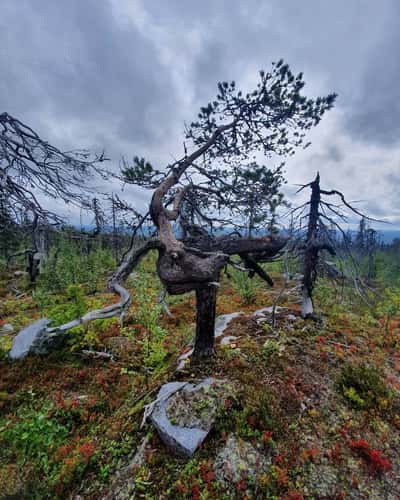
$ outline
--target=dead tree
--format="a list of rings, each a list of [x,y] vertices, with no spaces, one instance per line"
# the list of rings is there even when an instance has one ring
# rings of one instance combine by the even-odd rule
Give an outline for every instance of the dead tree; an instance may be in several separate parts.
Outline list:
[[[339,223],[344,222],[348,220],[345,210],[352,212],[361,217],[368,219],[368,218],[347,202],[343,194],[336,190],[328,191],[320,188],[320,176],[318,172],[316,178],[311,182],[303,186],[297,191],[299,192],[308,187],[311,191],[310,200],[294,210],[292,214],[297,212],[297,217],[301,222],[305,217],[307,221],[305,240],[301,245],[300,249],[303,256],[302,300],[301,313],[304,318],[308,318],[317,319],[314,313],[313,292],[318,273],[322,252],[327,251],[332,257],[337,254],[336,249],[335,240],[332,236],[332,228],[336,228],[343,237],[343,241],[346,247],[346,235]],[[340,201],[340,205],[335,204],[328,202],[323,199],[324,196],[334,196],[338,197]],[[304,217],[302,215],[308,207],[308,213]],[[346,248],[348,257],[350,255],[350,249]],[[336,276],[343,276],[338,271]]]
[[[40,273],[42,266],[48,255],[48,236],[49,226],[45,224],[40,224],[38,215],[34,212],[32,221],[24,221],[23,225],[19,227],[21,234],[25,236],[27,231],[29,234],[29,238],[31,241],[31,247],[21,251],[9,255],[7,259],[7,266],[8,268],[16,257],[24,256],[26,259],[26,273],[27,271],[31,283],[35,283],[36,279]]]
[[[104,154],[98,155],[91,155],[87,150],[79,150],[63,152],[46,142],[32,129],[7,113],[1,113],[0,118],[0,192],[2,200],[7,200],[12,214],[22,207],[27,211],[36,213],[39,219],[50,219],[54,221],[60,221],[59,216],[45,209],[39,201],[36,195],[39,193],[48,197],[66,202],[85,206],[85,202],[89,189],[84,187],[86,182],[96,173],[106,174],[99,167],[99,163],[106,160]]]
[[[28,256],[28,270],[32,282],[36,279],[44,252],[42,227],[48,224],[60,224],[63,220],[57,214],[44,208],[43,203],[39,201],[38,194],[65,202],[85,207],[87,198],[90,189],[84,187],[87,182],[94,174],[99,173],[104,176],[106,171],[99,169],[99,164],[106,159],[103,154],[98,156],[92,155],[86,150],[80,150],[63,152],[42,139],[34,130],[7,113],[0,113],[0,198],[2,206],[13,222],[20,225],[20,214],[32,221],[32,248],[22,252]]]

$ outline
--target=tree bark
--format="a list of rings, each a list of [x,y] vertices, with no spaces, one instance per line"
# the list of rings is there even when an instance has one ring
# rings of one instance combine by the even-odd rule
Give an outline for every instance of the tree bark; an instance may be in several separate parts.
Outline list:
[[[196,361],[215,355],[214,339],[217,291],[215,286],[202,286],[196,289],[196,306],[197,310],[195,343],[193,355],[193,359]]]
[[[321,199],[320,184],[320,178],[318,172],[316,179],[310,184],[311,188],[310,210],[309,214],[306,241],[306,246],[304,258],[303,280],[302,287],[302,302],[301,313],[303,318],[312,318],[314,315],[314,310],[312,297],[316,274],[316,270],[318,262],[318,253],[319,251],[317,243],[318,221],[318,212]]]

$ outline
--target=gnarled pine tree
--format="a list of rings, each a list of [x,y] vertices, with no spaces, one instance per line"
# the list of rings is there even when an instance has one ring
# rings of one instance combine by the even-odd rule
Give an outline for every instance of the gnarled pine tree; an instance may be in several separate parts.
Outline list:
[[[288,156],[294,153],[295,148],[302,145],[306,131],[319,122],[324,112],[333,106],[335,94],[314,100],[308,99],[301,94],[304,84],[301,74],[294,76],[287,65],[280,61],[267,73],[260,71],[260,81],[255,90],[244,95],[241,90],[237,92],[235,82],[218,84],[219,92],[215,100],[201,109],[197,121],[192,123],[186,131],[186,139],[192,142],[193,151],[189,154],[185,151],[184,157],[168,167],[166,174],[155,169],[143,159],[136,158],[134,166],[124,170],[125,179],[142,186],[155,188],[150,205],[150,215],[158,231],[160,246],[157,266],[158,274],[167,291],[172,294],[179,294],[195,290],[197,302],[197,319],[194,358],[206,357],[214,353],[214,326],[216,299],[216,288],[219,284],[220,271],[229,261],[231,255],[237,254],[252,265],[253,270],[265,279],[265,274],[256,261],[258,257],[265,259],[274,255],[284,246],[285,240],[279,237],[247,238],[230,236],[214,237],[207,235],[192,236],[182,241],[175,235],[173,224],[178,219],[183,201],[199,191],[207,194],[211,206],[225,207],[220,195],[230,192],[235,171],[240,164],[242,169],[250,156],[259,151],[269,158],[276,156]]]
[[[199,192],[207,194],[212,213],[215,208],[224,209],[224,196],[231,188],[235,166],[251,165],[256,153],[263,153],[268,159],[291,156],[297,147],[302,146],[306,131],[318,124],[323,114],[334,105],[335,94],[310,100],[301,94],[304,84],[302,74],[295,76],[283,61],[278,61],[269,72],[260,71],[260,81],[252,92],[246,94],[237,90],[234,82],[219,83],[217,98],[201,109],[197,120],[186,129],[186,140],[190,147],[190,154],[185,146],[184,156],[162,170],[156,169],[143,159],[136,158],[133,167],[125,167],[123,173],[126,181],[154,190],[149,209],[149,213],[157,231],[157,238],[149,240],[139,248],[131,247],[108,282],[109,289],[119,294],[121,299],[118,303],[88,314],[65,325],[48,329],[48,333],[56,335],[81,323],[118,314],[123,316],[130,301],[129,294],[122,284],[132,270],[146,253],[152,249],[158,249],[157,271],[161,281],[169,293],[176,295],[195,290],[197,302],[197,317],[194,359],[211,356],[214,352],[214,326],[217,290],[221,270],[235,253],[239,255],[265,280],[265,271],[257,264],[257,260],[272,257],[285,245],[285,238],[273,237],[250,238],[237,235],[215,237],[201,232],[180,240],[175,233],[174,227],[180,216],[183,205],[188,198]]]

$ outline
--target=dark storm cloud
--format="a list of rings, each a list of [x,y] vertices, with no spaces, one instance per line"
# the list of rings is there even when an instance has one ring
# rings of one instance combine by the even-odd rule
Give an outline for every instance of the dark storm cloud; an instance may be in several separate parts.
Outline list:
[[[115,22],[109,2],[92,0],[73,0],[63,1],[41,0],[37,2],[12,0],[1,3],[0,29],[4,40],[0,45],[0,64],[3,69],[0,81],[0,108],[27,120],[37,128],[37,115],[43,119],[43,129],[47,126],[46,134],[52,135],[52,126],[57,127],[70,120],[78,125],[77,136],[80,127],[89,129],[86,134],[92,141],[115,151],[112,141],[114,133],[120,141],[129,141],[134,145],[142,146],[161,138],[166,131],[160,126],[176,105],[176,96],[167,71],[163,68],[155,48],[132,25],[128,26]]]

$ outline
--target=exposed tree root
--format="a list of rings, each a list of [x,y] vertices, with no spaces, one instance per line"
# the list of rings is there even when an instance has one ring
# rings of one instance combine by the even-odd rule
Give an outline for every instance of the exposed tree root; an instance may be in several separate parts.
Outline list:
[[[87,313],[83,316],[57,327],[47,328],[47,333],[61,333],[83,324],[86,324],[94,320],[114,317],[119,316],[122,322],[129,306],[131,302],[131,298],[130,294],[122,285],[126,280],[134,268],[138,265],[141,260],[150,250],[163,248],[160,240],[150,240],[138,248],[132,248],[127,252],[117,268],[107,282],[107,289],[119,295],[120,299],[117,303],[107,306],[101,309],[94,310]]]

